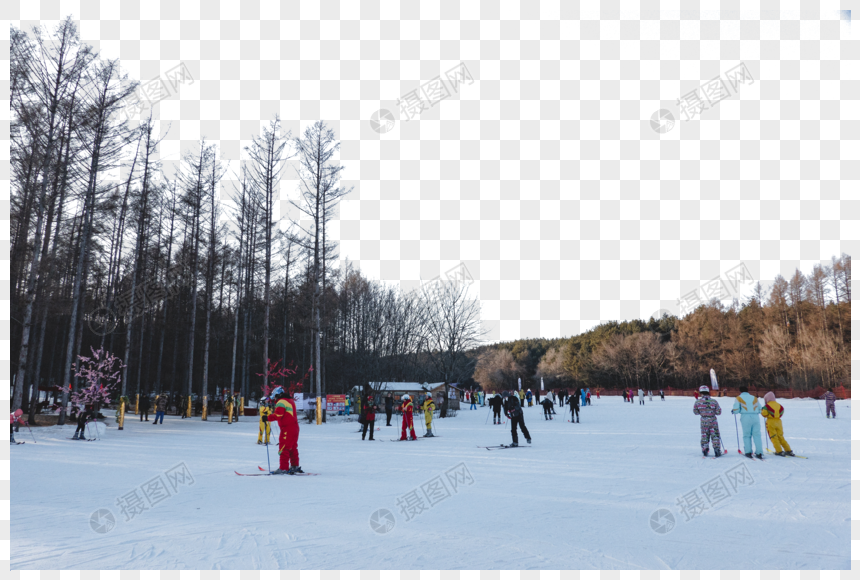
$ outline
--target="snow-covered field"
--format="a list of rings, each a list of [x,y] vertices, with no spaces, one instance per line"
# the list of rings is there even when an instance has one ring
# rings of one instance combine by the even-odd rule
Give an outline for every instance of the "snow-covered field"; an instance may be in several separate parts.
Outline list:
[[[299,446],[302,467],[319,477],[237,477],[233,470],[251,474],[266,466],[266,448],[256,445],[256,417],[233,424],[168,417],[158,427],[129,416],[123,432],[110,427],[99,442],[71,441],[74,426],[35,429],[36,445],[25,428],[16,437],[29,443],[11,447],[11,568],[16,569],[537,569],[850,569],[850,401],[837,401],[838,420],[825,420],[815,400],[783,400],[786,439],[804,459],[767,456],[763,463],[738,456],[730,399],[719,399],[724,413],[719,420],[728,455],[717,460],[700,456],[699,431],[691,397],[625,405],[619,397],[607,397],[582,410],[581,424],[570,424],[561,412],[549,423],[537,407],[527,408],[525,420],[533,438],[533,448],[490,450],[477,446],[510,443],[509,426],[493,426],[487,408],[461,411],[458,417],[437,421],[439,438],[404,443],[391,441],[400,431],[383,425],[375,442],[361,441],[357,423],[302,425]],[[371,527],[371,515],[383,508],[395,516],[393,528]],[[127,520],[117,502],[130,505],[136,494],[147,509]],[[686,521],[677,499],[693,514],[696,494],[708,508]],[[666,517],[652,516],[660,508],[670,510],[676,524],[669,530]],[[116,524],[108,530],[111,516],[91,517],[99,509],[110,510]],[[270,448],[273,465],[277,463],[277,449]]]

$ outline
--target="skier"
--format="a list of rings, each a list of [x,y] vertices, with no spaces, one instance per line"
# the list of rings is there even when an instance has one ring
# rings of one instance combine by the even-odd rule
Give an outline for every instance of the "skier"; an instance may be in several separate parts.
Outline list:
[[[622,389],[622,396],[625,403],[627,402],[627,391],[626,389]]]
[[[781,456],[794,456],[794,454],[784,437],[781,418],[784,412],[784,407],[776,402],[773,392],[768,392],[764,397],[765,405],[761,412],[766,419],[766,428],[768,435],[774,446],[775,454]]]
[[[490,405],[492,408],[494,421],[494,425],[502,423],[501,416],[501,411],[503,404],[502,395],[497,394],[489,400]]]
[[[148,415],[149,409],[151,402],[148,394],[142,393],[139,402],[139,407],[140,421],[143,422],[144,420],[148,421]]]
[[[362,407],[361,412],[363,417],[362,440],[365,440],[366,434],[369,428],[370,434],[369,440],[374,440],[375,420],[375,412],[378,407],[374,404],[373,395],[367,395],[366,402]]]
[[[554,405],[551,399],[545,397],[541,404],[544,410],[545,420],[552,420],[553,408]]]
[[[268,416],[272,411],[270,401],[268,397],[264,397],[260,400],[259,409],[259,431],[257,444],[260,445],[264,444],[268,446],[270,442],[271,428],[268,421]]]
[[[529,388],[526,392],[526,398],[528,406],[529,407],[533,406],[533,400],[532,402],[533,397],[532,393],[530,389]]]
[[[16,424],[21,425],[26,425],[26,421],[22,419],[23,411],[20,409],[18,409],[14,412],[10,413],[10,444],[16,444],[14,436],[14,430]]]
[[[833,417],[835,420],[836,416],[835,406],[836,396],[833,391],[833,387],[829,387],[827,391],[822,397],[826,402],[826,418],[830,418],[832,412]]]
[[[432,429],[432,421],[434,412],[436,407],[432,398],[432,396],[428,396],[424,402],[422,406],[424,413],[426,429],[426,433],[423,437],[430,437],[434,436]]]
[[[169,395],[163,394],[156,400],[156,407],[155,420],[152,424],[163,424],[163,420],[167,406],[168,402]]]
[[[586,392],[586,405],[591,405],[591,396],[590,389],[587,389]]]
[[[571,416],[571,422],[579,423],[580,401],[580,389],[578,386],[571,397],[567,400],[569,401]]]
[[[559,404],[562,408],[565,404],[566,399],[568,393],[566,389],[564,390],[559,391]]]
[[[345,414],[349,419],[350,413],[351,415],[350,405],[351,401],[349,396],[348,394],[345,398]]]
[[[659,392],[661,401],[665,401],[664,391],[661,389]]]
[[[721,408],[716,400],[710,398],[710,391],[708,387],[703,385],[698,389],[702,397],[694,402],[693,413],[700,416],[701,440],[701,447],[704,456],[707,456],[709,451],[709,442],[713,445],[715,457],[718,457],[722,455],[721,446],[721,440],[718,422],[716,416],[721,414]]]
[[[653,395],[651,390],[649,388],[648,392],[648,396],[649,402],[653,401]]]
[[[86,440],[85,427],[89,419],[95,420],[95,414],[93,404],[86,404],[84,409],[78,416],[76,430],[72,438],[74,440]]]
[[[511,421],[512,444],[513,448],[518,446],[517,426],[519,426],[526,438],[528,444],[532,444],[529,432],[524,423],[522,407],[515,393],[511,393],[507,398],[505,405],[505,414]]]
[[[740,387],[740,394],[733,405],[732,414],[740,414],[741,418],[741,427],[743,432],[744,454],[747,458],[752,458],[752,442],[755,443],[756,452],[755,456],[762,460],[761,436],[760,421],[758,416],[761,411],[761,407],[759,403],[758,398],[750,394],[747,387]]]
[[[628,398],[629,401],[632,405],[634,402],[634,393],[632,389],[629,389]]]
[[[285,392],[282,387],[277,387],[271,394],[276,402],[273,412],[267,416],[267,422],[277,421],[280,430],[278,451],[279,455],[279,468],[271,473],[276,474],[285,474],[292,475],[298,473],[304,473],[299,464],[299,456],[297,448],[297,443],[300,431],[297,416],[297,406],[291,395]]]
[[[392,394],[388,393],[385,398],[386,426],[391,426],[391,422],[390,424],[394,406]]]
[[[401,398],[402,402],[401,406],[402,414],[402,433],[401,440],[410,440],[407,437],[407,427],[411,433],[411,441],[417,440],[413,423],[414,420],[413,415],[413,411],[414,407],[410,397],[408,394],[404,394]]]
[[[470,410],[474,410],[478,407],[476,407],[477,400],[476,396],[474,392],[473,391],[470,395],[470,402],[471,400]]]

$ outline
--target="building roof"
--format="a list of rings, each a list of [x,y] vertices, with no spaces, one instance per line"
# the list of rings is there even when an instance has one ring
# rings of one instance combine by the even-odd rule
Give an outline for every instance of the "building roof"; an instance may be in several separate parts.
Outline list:
[[[444,382],[428,383],[406,382],[385,382],[380,384],[375,390],[382,391],[402,391],[421,392],[427,390],[433,390],[445,384]],[[377,383],[370,382],[371,386],[375,386]],[[353,388],[361,389],[361,386],[357,386]]]

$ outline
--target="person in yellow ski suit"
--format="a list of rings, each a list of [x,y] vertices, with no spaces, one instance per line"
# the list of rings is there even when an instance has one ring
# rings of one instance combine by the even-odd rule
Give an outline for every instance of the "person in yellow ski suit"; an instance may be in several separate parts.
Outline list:
[[[426,428],[427,432],[424,437],[432,437],[433,435],[431,427],[433,416],[435,409],[435,405],[432,396],[428,396],[424,402],[422,406],[424,411]]]
[[[259,425],[258,444],[263,444],[267,445],[270,444],[271,428],[267,418],[272,411],[270,402],[268,398],[264,398],[260,400],[259,409]],[[263,439],[265,432],[265,442]]]
[[[785,456],[795,456],[783,435],[783,427],[781,419],[784,412],[784,407],[776,402],[773,392],[769,392],[764,396],[765,404],[761,412],[762,416],[766,417],[766,429],[769,436],[774,445],[776,455]]]

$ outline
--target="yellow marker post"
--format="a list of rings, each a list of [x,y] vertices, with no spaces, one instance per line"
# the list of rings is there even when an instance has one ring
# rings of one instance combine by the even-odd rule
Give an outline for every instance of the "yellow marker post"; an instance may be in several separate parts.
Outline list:
[[[202,418],[203,421],[207,421],[208,411],[208,396],[204,395],[203,399]]]
[[[322,420],[321,397],[316,397],[316,424],[319,425],[321,424]]]
[[[233,409],[233,405],[232,401],[227,403],[228,421],[228,425],[232,423]]]
[[[134,415],[140,415],[140,411],[139,404],[140,395],[138,393],[136,396],[135,409]]]
[[[190,394],[188,397],[187,408],[187,412],[186,416],[189,418],[193,417],[192,416],[192,398]]]
[[[125,402],[121,400],[120,409],[120,414],[118,424],[118,430],[123,430],[124,419],[125,409]]]

